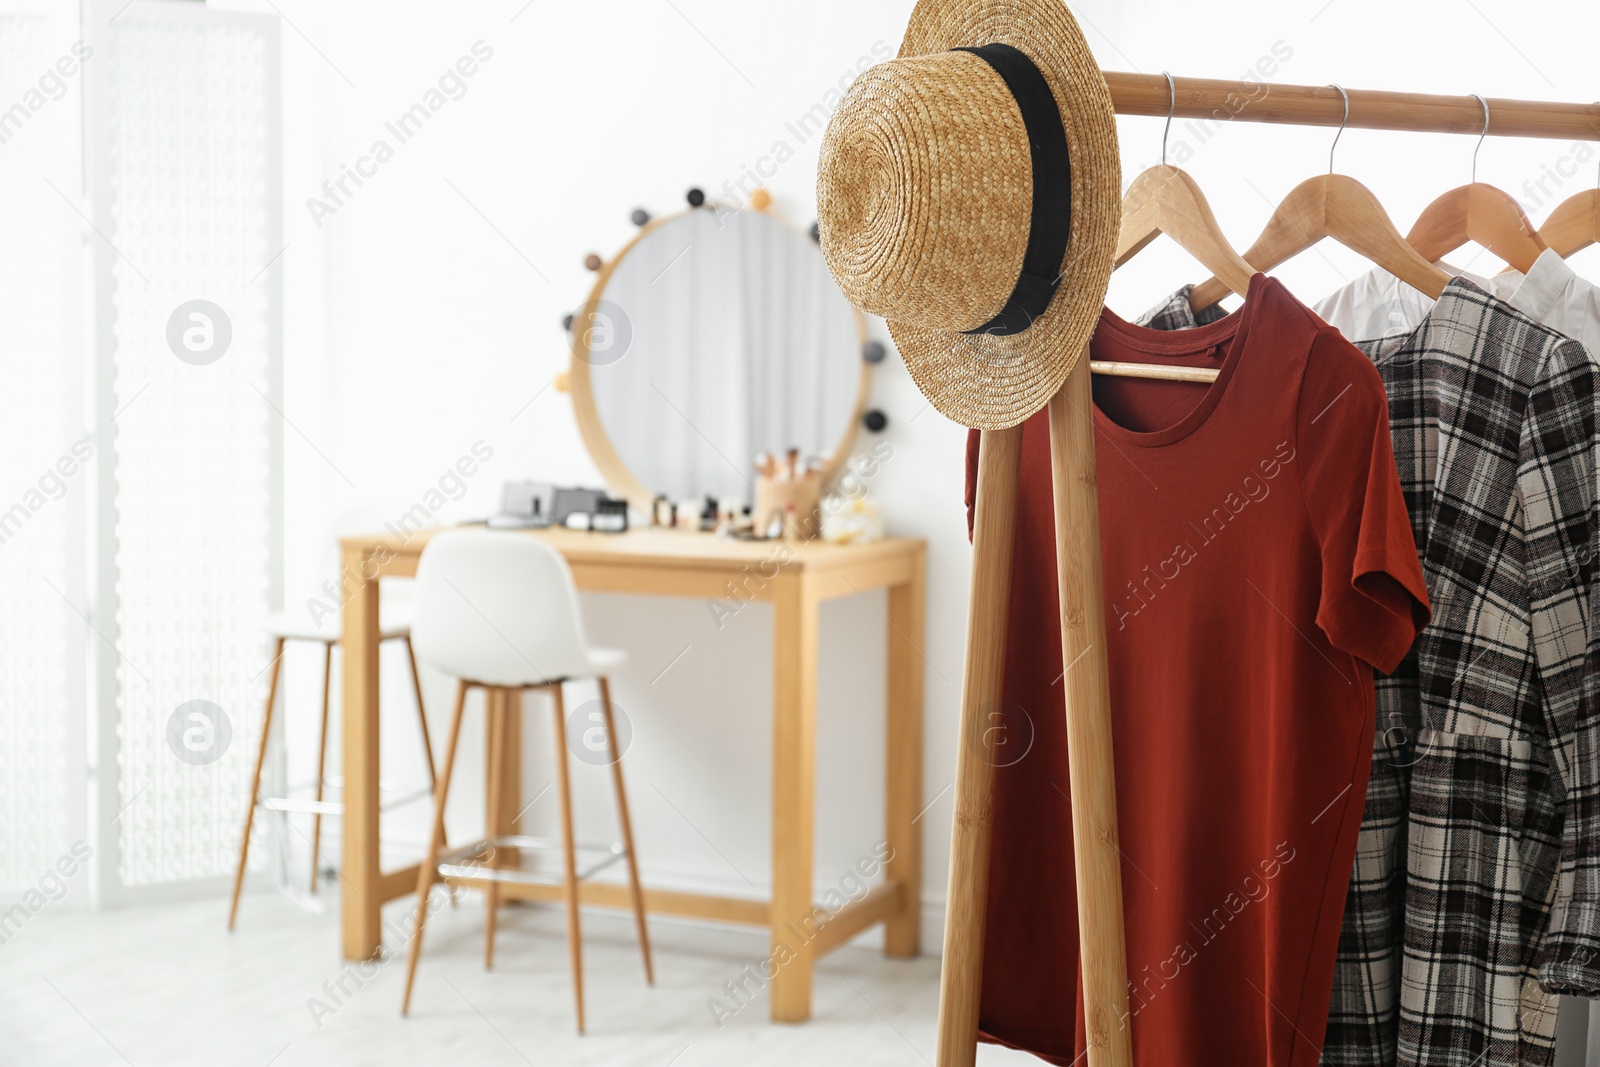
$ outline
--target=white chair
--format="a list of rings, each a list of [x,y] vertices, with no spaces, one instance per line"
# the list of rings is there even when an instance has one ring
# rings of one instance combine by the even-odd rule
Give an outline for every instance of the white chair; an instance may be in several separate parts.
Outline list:
[[[343,512],[333,523],[324,542],[321,571],[331,583],[307,599],[264,617],[262,627],[274,643],[269,688],[232,889],[228,926],[232,931],[236,920],[256,809],[312,813],[310,890],[314,894],[318,888],[321,824],[323,815],[342,815],[343,804],[324,800],[325,785],[342,785],[342,778],[326,776],[332,659],[342,635],[342,612],[335,594],[341,596],[345,585],[338,539],[382,528],[383,514],[373,507],[360,507]],[[290,797],[264,797],[260,789],[269,743],[283,655],[289,641],[303,641],[324,646],[320,737],[313,797],[307,800]],[[426,719],[417,663],[410,639],[412,609],[411,598],[397,589],[381,598],[380,641],[401,641],[406,647],[430,789],[436,784],[433,754]]]
[[[647,982],[653,984],[653,968],[607,674],[625,660],[623,652],[591,647],[585,640],[576,592],[566,560],[531,534],[462,529],[441,534],[430,540],[418,564],[413,642],[421,661],[459,681],[444,761],[437,781],[435,818],[428,853],[419,869],[415,932],[410,945],[402,1014],[408,1013],[432,884],[444,876],[487,880],[486,965],[491,967],[499,882],[553,883],[537,872],[503,864],[506,856],[551,845],[540,839],[517,835],[489,836],[443,855],[445,811],[468,690],[547,690],[554,699],[554,751],[560,807],[564,897],[578,1033],[585,1031],[578,882],[621,858],[626,860],[631,897]],[[605,858],[580,874],[576,862],[563,689],[564,682],[591,678],[598,682],[623,842],[595,849]],[[504,763],[517,754],[505,750],[505,717],[513,701],[488,702],[489,826],[501,825]]]

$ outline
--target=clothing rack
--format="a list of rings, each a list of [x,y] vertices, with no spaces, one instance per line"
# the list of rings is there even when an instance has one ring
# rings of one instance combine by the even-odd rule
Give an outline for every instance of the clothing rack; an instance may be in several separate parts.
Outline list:
[[[1085,354],[1049,406],[1063,651],[1066,720],[1087,1041],[1086,1067],[1131,1067],[1126,962],[1105,638],[1089,361]],[[955,793],[937,1055],[938,1067],[970,1067],[975,1063],[987,897],[993,767],[984,750],[989,713],[1000,708],[1022,430],[1021,426],[982,433],[973,530],[973,571]],[[1488,99],[1488,124],[1480,98],[1352,89],[1338,88],[1193,78],[1133,73],[1105,73],[1117,114],[1315,126],[1600,141],[1600,104]]]

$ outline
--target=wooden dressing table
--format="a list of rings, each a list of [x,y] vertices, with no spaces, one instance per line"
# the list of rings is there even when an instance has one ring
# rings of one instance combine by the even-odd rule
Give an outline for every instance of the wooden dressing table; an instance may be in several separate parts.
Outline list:
[[[874,924],[885,924],[885,954],[906,957],[919,954],[922,853],[917,819],[922,801],[925,578],[925,541],[895,537],[862,546],[733,541],[709,534],[642,529],[619,535],[552,530],[524,533],[544,539],[566,557],[579,590],[719,599],[735,595],[774,604],[772,897],[769,902],[645,888],[648,912],[769,927],[774,951],[783,942],[794,956],[777,969],[770,986],[772,1019],[793,1022],[809,1018],[814,961]],[[884,837],[893,852],[879,885],[820,924],[812,917],[818,609],[823,600],[859,595],[878,588],[887,589],[886,815]],[[408,537],[362,536],[341,541],[344,589],[344,786],[342,931],[345,958],[372,959],[381,947],[381,906],[416,889],[417,866],[385,871],[379,861],[379,796],[378,633],[380,577],[412,577],[432,530]],[[586,881],[580,893],[584,904],[627,908],[626,886]],[[559,900],[560,886],[507,884],[503,896]],[[792,934],[805,920],[817,933],[803,944]],[[511,772],[506,791],[520,797],[520,779]],[[502,807],[517,812],[521,800]]]

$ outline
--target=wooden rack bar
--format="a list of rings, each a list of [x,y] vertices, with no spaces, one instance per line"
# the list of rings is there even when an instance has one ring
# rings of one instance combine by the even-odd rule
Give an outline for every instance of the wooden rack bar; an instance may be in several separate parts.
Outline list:
[[[1345,115],[1340,92],[1332,87],[1177,77],[1175,117],[1339,128]],[[1395,131],[1476,134],[1483,132],[1483,106],[1472,95],[1452,96],[1404,92],[1346,89],[1350,101],[1347,127]],[[1488,98],[1490,135],[1577,140],[1600,140],[1600,103],[1587,104]],[[1169,113],[1169,87],[1164,74],[1105,72],[1116,113],[1164,118]]]

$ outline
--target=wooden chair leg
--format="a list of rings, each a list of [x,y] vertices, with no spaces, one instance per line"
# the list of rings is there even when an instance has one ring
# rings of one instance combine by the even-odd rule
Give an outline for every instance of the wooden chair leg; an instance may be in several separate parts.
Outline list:
[[[421,953],[424,929],[428,911],[428,894],[435,877],[438,857],[445,837],[445,815],[450,783],[469,685],[464,679],[459,684],[450,726],[444,765],[435,790],[435,814],[429,848],[419,868],[415,925],[411,939],[402,1006],[402,1016],[408,1014],[417,965]]]
[[[330,641],[325,644],[324,677],[320,734],[315,791],[315,800],[321,803],[324,793],[325,764],[328,738],[332,658],[334,643]],[[319,811],[313,814],[313,827],[311,857],[310,892],[315,893],[318,887],[319,876],[320,836],[322,816]]]
[[[653,985],[653,965],[647,928],[642,886],[640,880],[619,749],[613,714],[608,678],[602,675],[598,680],[611,761],[611,769],[628,872],[633,911],[648,984]]]
[[[437,782],[434,756],[425,710],[419,672],[410,637],[406,636],[401,639],[405,646],[413,684],[422,742],[430,780],[430,786],[436,786]]]
[[[567,933],[577,1018],[577,1029],[580,1034],[585,1032],[581,934],[573,816],[562,683],[556,682],[552,687],[555,736],[555,757],[561,813],[564,873],[563,884],[567,915]]]
[[[262,731],[253,773],[231,896],[228,925],[230,931],[234,928],[244,877],[253,822],[271,727],[286,639],[276,639],[262,726]]]
[[[488,799],[486,815],[486,837],[492,838],[501,832],[505,770],[506,760],[510,757],[505,745],[508,704],[505,689],[488,690],[488,726],[486,732],[487,761],[489,766]],[[491,881],[485,891],[486,908],[484,964],[486,970],[492,969],[500,898],[499,883]],[[498,868],[498,850],[491,845],[488,866]]]

